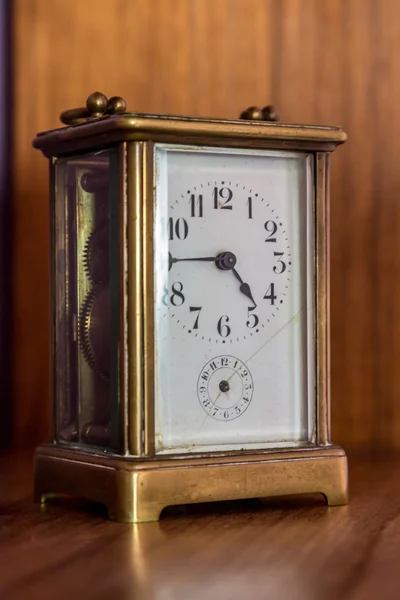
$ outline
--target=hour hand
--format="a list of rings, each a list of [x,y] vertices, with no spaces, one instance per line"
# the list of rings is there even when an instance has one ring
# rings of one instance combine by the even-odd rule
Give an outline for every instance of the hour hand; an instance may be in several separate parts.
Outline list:
[[[240,292],[242,293],[251,300],[255,309],[258,305],[256,304],[251,291],[249,284],[244,282],[235,268],[231,270],[240,283]]]

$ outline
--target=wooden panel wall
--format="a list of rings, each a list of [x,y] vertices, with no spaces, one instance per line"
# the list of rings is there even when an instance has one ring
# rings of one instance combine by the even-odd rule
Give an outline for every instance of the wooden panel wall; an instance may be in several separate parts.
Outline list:
[[[11,162],[10,149],[10,102],[11,96],[10,91],[10,29],[9,12],[7,3],[0,0],[0,450],[8,446],[10,438],[9,420],[10,416],[10,337],[10,309],[11,299],[10,278],[11,274],[10,255],[10,217],[11,205],[10,182],[10,166]]]
[[[395,0],[14,0],[14,221],[13,414],[12,431],[15,444],[35,444],[48,436],[48,212],[47,163],[30,145],[36,132],[57,126],[60,110],[81,104],[92,90],[125,96],[132,110],[235,118],[245,106],[272,102],[279,108],[283,121],[344,125],[350,141],[332,155],[331,239],[332,371],[333,429],[335,440],[346,446],[379,444],[400,447],[400,386],[398,382],[400,351],[400,113],[396,104],[400,96],[400,2]]]

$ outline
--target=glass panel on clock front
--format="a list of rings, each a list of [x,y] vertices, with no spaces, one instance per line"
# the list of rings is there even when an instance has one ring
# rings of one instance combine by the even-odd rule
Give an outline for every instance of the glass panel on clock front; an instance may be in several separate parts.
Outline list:
[[[315,433],[314,333],[313,206],[313,161],[310,155],[298,152],[219,149],[157,145],[155,151],[156,174],[155,269],[155,434],[157,453],[295,446],[312,444]]]
[[[111,448],[119,448],[118,403],[118,189],[117,156],[115,152],[107,151],[95,155],[58,162],[56,168],[55,259],[55,363],[56,433],[57,441]]]

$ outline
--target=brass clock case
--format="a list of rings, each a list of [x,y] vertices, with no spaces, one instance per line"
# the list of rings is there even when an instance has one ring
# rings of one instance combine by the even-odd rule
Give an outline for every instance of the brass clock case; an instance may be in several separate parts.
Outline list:
[[[119,178],[116,184],[119,207],[119,264],[111,268],[118,269],[119,326],[118,375],[119,446],[117,450],[101,446],[102,435],[108,432],[108,423],[104,420],[87,426],[87,436],[96,441],[91,447],[76,443],[61,443],[54,435],[54,443],[38,447],[35,458],[35,499],[44,503],[51,495],[64,493],[82,496],[106,504],[110,517],[121,521],[136,522],[157,520],[165,506],[176,504],[305,493],[322,493],[330,505],[346,504],[348,499],[347,459],[343,450],[330,442],[329,345],[328,204],[329,156],[335,148],[347,139],[341,128],[280,124],[274,107],[248,108],[239,120],[221,120],[127,113],[124,101],[115,97],[109,100],[99,93],[90,96],[85,107],[65,111],[61,118],[68,126],[38,135],[33,144],[52,160],[53,175],[58,160],[118,147]],[[191,455],[156,455],[154,417],[154,231],[153,149],[155,142],[241,148],[282,149],[313,153],[315,179],[313,221],[315,225],[315,362],[316,416],[315,439],[299,448],[224,452],[201,452]],[[99,380],[110,385],[109,340],[112,285],[103,265],[109,241],[99,222],[83,244],[83,271],[90,286],[79,307],[77,339],[86,363]],[[53,205],[57,199],[53,182]]]

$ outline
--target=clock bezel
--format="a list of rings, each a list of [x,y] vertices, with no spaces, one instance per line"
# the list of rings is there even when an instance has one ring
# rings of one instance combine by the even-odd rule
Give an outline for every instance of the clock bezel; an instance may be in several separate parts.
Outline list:
[[[154,387],[154,262],[153,232],[154,212],[153,168],[154,144],[150,142],[127,144],[126,161],[126,171],[128,179],[127,208],[130,223],[135,223],[135,233],[132,227],[128,229],[127,256],[142,256],[143,270],[140,274],[140,265],[124,265],[121,272],[129,273],[126,283],[128,287],[128,296],[134,301],[126,300],[129,306],[128,331],[135,331],[143,341],[143,352],[137,352],[138,345],[132,339],[128,342],[132,368],[130,375],[131,381],[135,381],[135,395],[124,389],[124,397],[128,398],[129,410],[127,426],[129,439],[126,449],[136,456],[155,456]],[[315,444],[308,445],[324,446],[330,444],[330,409],[328,347],[329,339],[329,320],[328,303],[329,299],[328,256],[328,181],[329,155],[325,153],[314,153],[314,169],[315,185],[313,214],[315,249],[314,263],[315,283],[315,383],[316,429]],[[221,455],[234,454],[240,450],[221,451]],[[199,451],[191,455],[199,457],[210,453]],[[143,398],[142,407],[135,401],[135,397]],[[303,152],[305,148],[301,146],[297,149]],[[144,430],[140,429],[143,422]],[[121,224],[124,232],[125,225]]]
[[[305,270],[307,309],[304,314],[304,323],[307,334],[307,346],[303,348],[302,355],[308,357],[304,359],[309,366],[306,378],[307,392],[304,396],[304,406],[307,413],[307,424],[304,424],[305,430],[297,435],[287,436],[280,430],[274,441],[270,439],[271,412],[263,415],[264,425],[259,427],[257,439],[251,439],[249,435],[244,436],[242,427],[243,419],[236,423],[237,428],[229,441],[225,441],[223,437],[228,431],[232,431],[234,427],[227,427],[223,425],[221,430],[213,434],[213,441],[206,442],[204,438],[198,438],[196,429],[191,430],[194,425],[186,426],[186,439],[182,439],[184,435],[179,423],[195,417],[191,411],[197,406],[196,396],[190,388],[182,389],[180,376],[175,382],[173,397],[170,404],[166,397],[167,392],[163,386],[165,367],[161,373],[159,367],[167,358],[161,359],[165,354],[166,345],[160,344],[160,335],[165,335],[166,314],[162,310],[162,303],[156,309],[156,316],[161,305],[162,316],[156,317],[155,328],[156,342],[157,346],[154,355],[156,373],[155,377],[156,385],[155,411],[156,417],[155,451],[158,455],[167,454],[187,453],[194,454],[203,452],[218,451],[223,452],[233,450],[273,448],[292,447],[304,447],[315,442],[316,419],[315,414],[315,384],[314,361],[315,353],[313,345],[315,337],[314,332],[315,321],[314,316],[314,295],[315,285],[314,262],[314,164],[314,157],[312,153],[300,151],[299,152],[252,149],[239,149],[222,147],[196,146],[156,143],[154,147],[155,157],[155,179],[154,183],[156,196],[155,227],[155,273],[156,285],[160,291],[166,282],[159,273],[163,272],[164,257],[168,252],[168,248],[164,245],[167,241],[161,242],[163,235],[163,230],[160,225],[160,220],[173,214],[170,210],[168,198],[170,193],[166,191],[166,182],[171,163],[172,161],[179,173],[183,167],[182,176],[187,180],[183,185],[182,193],[186,195],[186,190],[191,190],[192,185],[184,174],[186,168],[180,162],[190,156],[191,160],[189,167],[197,160],[206,160],[208,156],[210,161],[215,161],[221,166],[223,165],[217,161],[224,157],[223,166],[229,169],[230,160],[234,159],[244,161],[250,160],[263,161],[259,168],[261,172],[269,169],[270,161],[277,158],[294,160],[296,165],[304,165],[305,171],[305,183],[304,194],[300,206],[300,210],[305,222],[305,252],[300,261],[306,265]],[[214,352],[213,359],[219,354],[228,353],[233,353],[238,360],[243,357],[243,347],[239,349],[229,345],[229,340],[222,340],[216,335],[218,340],[227,346],[213,344],[213,350],[210,346],[207,351]],[[287,402],[291,411],[300,405],[300,400],[297,395],[298,387],[293,387],[284,391],[281,405]],[[168,313],[177,318],[185,330],[191,329],[186,320],[182,318],[181,308]],[[266,191],[252,180],[247,189],[254,188],[254,194],[257,190],[261,197],[265,195]],[[180,192],[176,189],[173,203],[174,207],[182,209],[180,197]],[[183,284],[190,297],[190,282],[182,275],[178,278]],[[278,210],[279,214],[282,209],[280,203],[275,201],[270,204],[273,208],[269,218],[273,218],[274,210]],[[190,352],[192,365],[197,356],[192,356],[192,350],[197,353],[189,343],[184,352]],[[257,341],[253,336],[251,350],[245,350],[251,356],[257,347]],[[211,431],[207,426],[209,420],[204,422],[200,428],[201,433]],[[234,179],[235,175],[232,171],[229,175],[225,172],[221,179]],[[195,182],[197,186],[207,186],[206,179],[202,179]],[[203,364],[198,363],[197,373],[191,372],[191,377],[197,379],[200,368]],[[253,404],[253,415],[262,408],[259,404],[257,409]],[[221,210],[218,214],[235,214],[235,209],[230,213]],[[176,405],[183,402],[180,406],[180,414],[176,414]],[[190,242],[178,242],[179,250],[183,248],[183,243],[190,244]],[[189,415],[183,416],[184,406],[188,408]],[[201,302],[193,299],[194,304],[206,304],[205,299]],[[260,307],[257,312],[262,320],[263,311]],[[185,256],[194,256],[197,252],[193,253],[193,249]],[[178,360],[175,356],[175,364],[185,357],[182,355]],[[200,326],[198,333],[200,339],[203,333]],[[217,166],[215,162],[211,168],[214,173]],[[252,167],[249,163],[246,167],[251,173]],[[186,363],[186,370],[190,371],[191,365]],[[257,384],[259,394],[261,389],[259,380]],[[211,332],[207,332],[206,338],[213,335]],[[237,168],[242,172],[242,167],[237,163]],[[289,236],[288,245],[292,243],[291,236]],[[173,351],[179,354],[179,346]],[[270,203],[270,195],[267,196],[267,202]],[[194,167],[194,172],[197,172],[198,165]],[[208,250],[205,250],[204,256],[208,255]],[[272,403],[264,405],[271,408]],[[249,237],[247,245],[251,247]],[[171,248],[171,253],[175,256],[174,250]],[[175,418],[167,416],[173,413]],[[189,228],[193,227],[188,220]],[[266,248],[270,244],[266,244],[262,246]],[[275,286],[279,287],[279,283],[275,282]],[[256,280],[258,275],[252,275]],[[198,222],[194,218],[192,223]],[[235,328],[236,335],[240,335]],[[231,320],[230,326],[234,327]],[[275,327],[272,322],[270,327]],[[214,177],[218,179],[216,172]],[[296,191],[299,189],[296,183]],[[179,213],[182,217],[185,213]],[[292,248],[288,252],[294,252]],[[183,338],[181,344],[185,344]],[[219,419],[215,415],[213,419]],[[171,436],[175,439],[171,442]],[[199,191],[205,192],[198,187]],[[241,235],[244,235],[245,228]],[[254,336],[254,329],[251,334]],[[264,360],[264,367],[267,365]],[[213,164],[209,162],[209,167]],[[255,220],[248,223],[257,222]],[[209,416],[213,416],[210,411]],[[254,422],[250,427],[254,427]],[[170,273],[173,274],[174,268]],[[287,226],[285,221],[285,230]],[[270,330],[268,335],[272,334]],[[251,366],[249,362],[248,369]],[[209,231],[206,236],[210,235]],[[232,352],[228,351],[233,348]],[[178,249],[174,249],[179,253]],[[180,442],[177,438],[181,438]]]

